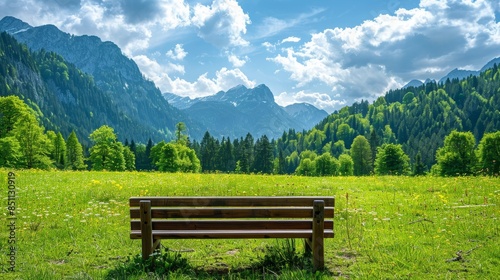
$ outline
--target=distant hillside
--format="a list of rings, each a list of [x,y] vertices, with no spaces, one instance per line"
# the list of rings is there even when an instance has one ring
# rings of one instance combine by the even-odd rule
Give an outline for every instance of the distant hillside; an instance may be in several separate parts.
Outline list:
[[[416,87],[411,86],[391,91],[371,104],[366,101],[348,106],[330,115],[305,134],[298,132],[290,131],[278,140],[277,149],[283,152],[284,157],[290,156],[294,152],[300,153],[306,150],[310,150],[320,154],[329,150],[336,157],[350,148],[354,138],[359,135],[365,136],[371,144],[373,156],[376,152],[376,148],[384,143],[397,143],[402,144],[404,150],[414,162],[419,152],[425,167],[430,168],[435,162],[435,151],[443,145],[444,138],[453,130],[473,132],[477,142],[481,139],[485,133],[500,130],[500,68],[494,63],[492,67],[474,76],[469,76],[465,79],[460,80],[456,78],[446,81],[442,84],[431,81]],[[295,170],[296,166],[291,166],[288,170]]]
[[[319,109],[312,105],[307,103],[296,103],[286,106],[284,109],[292,118],[298,122],[300,121],[307,125],[308,129],[318,123],[323,119],[328,116],[327,112]]]
[[[13,17],[5,17],[0,22],[0,31],[6,31],[14,36],[18,41],[26,44],[32,50],[37,51],[42,50],[55,52],[63,57],[65,61],[73,64],[79,69],[92,76],[96,86],[109,97],[113,106],[127,118],[134,122],[140,122],[149,133],[131,134],[126,127],[114,127],[121,137],[133,137],[137,140],[145,142],[149,136],[158,139],[171,137],[176,123],[181,121],[185,122],[192,137],[201,137],[203,132],[198,124],[190,119],[177,109],[169,105],[156,87],[154,83],[145,79],[134,61],[123,55],[121,51],[114,43],[101,41],[97,36],[75,36],[63,32],[52,25],[33,27]]]
[[[68,63],[59,55],[43,51],[31,53],[25,45],[20,44],[12,37],[3,31],[0,35],[0,96],[16,95],[20,97],[36,111],[43,125],[48,129],[63,133],[67,137],[73,129],[84,146],[89,144],[88,136],[95,129],[104,124],[123,129],[119,134],[120,138],[131,138],[138,135],[148,135],[159,138],[161,136],[139,122],[131,119],[116,107],[108,94],[100,90],[94,83],[92,77],[82,72],[72,64]]]
[[[274,97],[270,89],[264,85],[260,85],[254,88],[249,89],[242,85],[240,85],[225,92],[221,91],[213,95],[200,98],[192,99],[185,97],[180,97],[173,94],[163,94],[169,103],[178,108],[203,124],[204,128],[213,136],[217,138],[228,137],[233,139],[244,136],[249,133],[256,137],[265,135],[271,138],[276,138],[282,135],[283,131],[291,129],[301,130],[310,128],[328,115],[325,111],[318,109],[311,105],[299,104],[286,108],[281,107],[275,102]]]

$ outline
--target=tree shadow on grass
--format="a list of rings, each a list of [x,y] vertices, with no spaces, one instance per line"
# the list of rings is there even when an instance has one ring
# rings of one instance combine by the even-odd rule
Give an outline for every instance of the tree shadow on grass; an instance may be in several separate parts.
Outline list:
[[[212,266],[196,267],[191,266],[186,258],[182,257],[180,253],[171,251],[167,248],[157,251],[149,260],[143,260],[140,254],[127,260],[108,272],[105,279],[208,279],[330,279],[335,275],[327,270],[313,272],[310,253],[300,253],[296,251],[295,240],[291,239],[286,240],[279,240],[276,245],[267,246],[265,252],[263,259],[256,263],[249,266],[236,268],[232,268],[224,264],[216,264]]]

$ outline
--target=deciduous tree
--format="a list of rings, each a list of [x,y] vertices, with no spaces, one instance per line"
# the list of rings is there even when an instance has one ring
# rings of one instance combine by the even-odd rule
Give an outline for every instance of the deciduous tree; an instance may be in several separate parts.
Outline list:
[[[360,135],[354,139],[350,152],[354,165],[354,175],[358,176],[369,175],[372,169],[372,163],[371,150],[370,145],[367,139],[364,136]]]
[[[470,175],[474,173],[477,160],[476,155],[474,150],[475,146],[475,140],[473,134],[470,132],[463,132],[453,131],[445,138],[443,147],[439,148],[436,153],[437,169],[439,173],[444,176],[451,176]]]
[[[409,158],[404,152],[401,145],[397,144],[385,144],[378,148],[378,150],[375,161],[375,173],[379,175],[406,175],[410,172]]]
[[[479,161],[479,165],[483,173],[490,175],[498,176],[500,173],[500,131],[492,133],[486,133],[481,140],[479,144],[478,153]]]

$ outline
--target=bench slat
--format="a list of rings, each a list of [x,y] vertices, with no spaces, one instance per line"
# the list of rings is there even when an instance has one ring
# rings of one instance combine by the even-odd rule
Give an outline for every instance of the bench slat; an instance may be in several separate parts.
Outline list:
[[[207,208],[154,208],[150,211],[153,219],[158,218],[312,218],[313,214],[313,210],[312,205],[308,207],[280,208],[273,207],[269,208]],[[140,218],[140,210],[137,208],[130,208],[130,215],[132,219]],[[334,217],[334,207],[325,207],[325,217]]]
[[[213,230],[178,230],[172,231],[168,230],[159,230],[153,231],[153,238],[156,239],[234,239],[257,238],[312,238],[312,229],[310,230],[231,230],[227,231],[225,230],[221,231]],[[141,239],[141,234],[140,230],[131,231],[130,238],[133,239]],[[324,238],[333,238],[334,234],[333,230],[324,230]]]
[[[288,229],[292,230],[297,229],[312,229],[312,220],[233,220],[229,221],[225,220],[181,220],[169,221],[165,220],[157,221],[153,221],[152,226],[154,230],[207,230],[211,229],[216,230],[234,230],[241,229],[254,230],[261,229],[265,230],[272,229]],[[141,230],[141,223],[139,220],[131,221],[131,230]],[[327,229],[333,229],[333,220],[324,220],[324,227]]]
[[[131,207],[138,207],[141,200],[150,200],[152,207],[162,206],[166,207],[189,206],[197,207],[202,206],[308,206],[312,205],[314,200],[325,200],[325,207],[334,207],[334,197],[308,196],[302,196],[298,197],[288,196],[264,197],[240,196],[233,196],[231,197],[131,197],[129,201]]]

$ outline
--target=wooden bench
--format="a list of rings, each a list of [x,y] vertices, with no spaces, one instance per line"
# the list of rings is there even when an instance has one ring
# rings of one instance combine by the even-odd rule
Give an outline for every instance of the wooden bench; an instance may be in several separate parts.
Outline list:
[[[231,197],[130,197],[131,239],[142,239],[142,256],[145,260],[159,247],[161,239],[242,239],[265,238],[306,238],[306,250],[312,250],[313,266],[316,271],[324,268],[324,238],[334,238],[333,224],[334,208],[334,197],[303,196],[267,197],[234,196]]]

